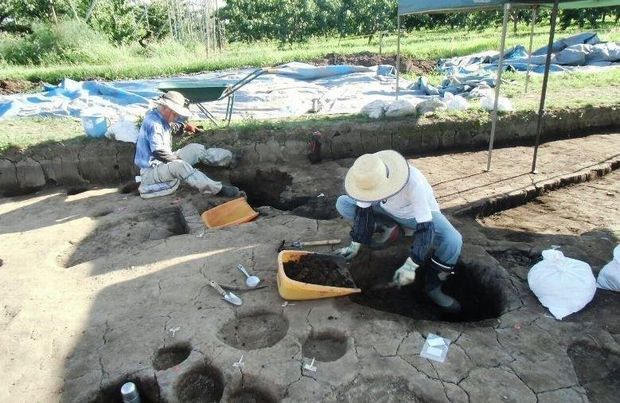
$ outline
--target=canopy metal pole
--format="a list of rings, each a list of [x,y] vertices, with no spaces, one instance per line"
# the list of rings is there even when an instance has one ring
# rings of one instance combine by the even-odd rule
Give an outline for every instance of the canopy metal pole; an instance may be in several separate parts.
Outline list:
[[[525,86],[524,92],[527,93],[528,89],[529,80],[530,76],[531,62],[532,53],[533,41],[534,30],[538,7],[533,7],[532,12],[532,16],[531,29],[529,46],[528,57],[528,62],[526,75]]]
[[[510,8],[510,3],[505,3],[504,8],[503,23],[499,57],[495,91],[494,107],[492,117],[492,123],[489,146],[487,165],[486,171],[490,171],[493,145],[496,127],[498,103],[503,66],[505,41],[507,30],[507,25]]]
[[[531,173],[537,173],[536,168],[538,146],[539,146],[541,128],[546,96],[546,94],[548,79],[555,31],[559,0],[554,0],[551,16],[551,23],[549,39],[547,50],[541,96],[539,108],[534,152],[532,164]]]
[[[400,15],[398,15],[397,18],[397,47],[396,68],[396,100],[398,100],[399,94],[399,83],[400,51],[400,38],[401,34],[400,21]]]

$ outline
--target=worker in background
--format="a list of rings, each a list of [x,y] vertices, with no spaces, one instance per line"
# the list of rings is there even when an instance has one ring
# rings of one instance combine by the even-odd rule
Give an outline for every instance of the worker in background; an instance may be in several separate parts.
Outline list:
[[[140,171],[140,181],[139,192],[143,198],[160,196],[174,192],[182,180],[206,195],[215,195],[227,197],[234,197],[241,194],[237,187],[223,184],[213,180],[192,166],[199,162],[212,166],[227,167],[233,162],[233,154],[228,150],[217,148],[206,148],[200,144],[191,143],[174,152],[171,148],[172,142],[172,134],[178,134],[184,131],[195,133],[197,129],[194,125],[187,123],[177,123],[180,118],[186,119],[190,116],[189,103],[180,92],[169,91],[155,101],[156,107],[148,111],[141,126],[136,144],[134,162]]]
[[[388,217],[406,229],[413,230],[413,239],[409,256],[401,267],[394,272],[393,281],[398,287],[413,283],[418,267],[427,263],[425,292],[434,303],[447,312],[460,312],[460,303],[442,292],[442,285],[453,271],[461,252],[462,238],[460,234],[441,212],[430,185],[424,175],[397,152],[392,150],[385,150],[372,154],[366,154],[359,157],[348,171],[345,178],[345,189],[347,194],[339,197],[335,206],[343,217],[353,222],[351,244],[335,252],[350,260],[357,254],[362,244],[369,244],[375,228],[375,214]]]

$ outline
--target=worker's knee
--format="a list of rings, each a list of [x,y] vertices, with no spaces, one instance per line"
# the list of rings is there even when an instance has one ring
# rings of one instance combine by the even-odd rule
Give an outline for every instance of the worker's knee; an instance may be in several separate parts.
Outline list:
[[[180,151],[182,150],[190,154],[197,155],[197,156],[201,154],[201,153],[205,151],[205,149],[204,145],[199,144],[195,143],[192,143],[185,145]]]
[[[462,239],[462,235],[458,231],[454,230],[449,235],[446,239],[446,257],[450,264],[455,264],[459,257],[461,252],[463,242]]]
[[[190,164],[182,160],[174,160],[176,161],[168,162],[168,166],[170,173],[173,177],[181,179],[185,179],[185,178],[193,173],[194,169]]]
[[[336,209],[342,217],[346,219],[353,220],[355,215],[356,203],[352,198],[347,195],[340,195],[336,201]]]

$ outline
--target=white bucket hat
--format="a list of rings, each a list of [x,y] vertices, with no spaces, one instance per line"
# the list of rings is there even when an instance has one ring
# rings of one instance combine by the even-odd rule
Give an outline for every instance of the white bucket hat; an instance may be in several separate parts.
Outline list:
[[[348,171],[345,178],[345,189],[348,195],[357,201],[368,202],[372,202],[385,199],[392,196],[402,190],[408,181],[410,172],[408,163],[404,157],[397,152],[392,150],[386,150],[370,154],[365,154],[356,159],[353,165]]]
[[[180,93],[176,91],[169,91],[164,94],[155,100],[155,104],[165,106],[169,108],[180,116],[186,118],[191,116],[191,112],[189,109],[189,101]]]

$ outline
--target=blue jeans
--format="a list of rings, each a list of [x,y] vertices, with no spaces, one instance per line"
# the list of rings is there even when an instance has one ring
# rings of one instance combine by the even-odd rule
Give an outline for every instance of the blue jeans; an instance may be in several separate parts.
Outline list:
[[[457,262],[460,255],[462,244],[462,236],[441,212],[437,211],[432,211],[432,220],[435,230],[435,235],[433,241],[433,246],[434,252],[433,257],[441,263],[450,266],[454,266]],[[357,206],[355,200],[346,195],[341,195],[336,202],[336,208],[342,217],[350,221],[354,220],[355,213]],[[417,224],[415,218],[405,219],[399,218],[390,214],[382,208],[379,202],[371,204],[373,211],[377,214],[385,216],[390,218],[405,228],[415,229]]]

